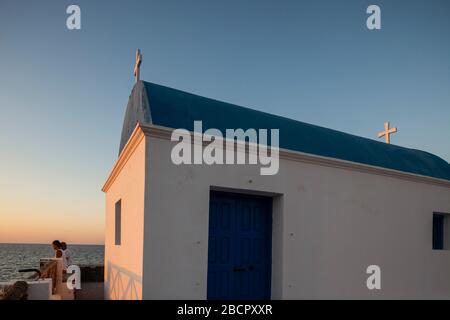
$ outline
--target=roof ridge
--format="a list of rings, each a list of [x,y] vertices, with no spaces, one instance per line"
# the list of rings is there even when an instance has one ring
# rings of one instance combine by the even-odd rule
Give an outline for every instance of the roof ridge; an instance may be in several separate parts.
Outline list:
[[[423,175],[450,181],[450,164],[442,158],[429,152],[381,142],[376,140],[329,128],[242,106],[235,104],[201,96],[196,94],[145,81],[139,81],[134,88],[127,107],[122,134],[121,148],[126,143],[137,122],[148,123],[176,129],[181,128],[193,131],[194,120],[203,120],[203,129],[216,128],[223,131],[228,128],[280,129],[280,148],[344,160],[406,172]],[[149,114],[145,120],[145,113]]]

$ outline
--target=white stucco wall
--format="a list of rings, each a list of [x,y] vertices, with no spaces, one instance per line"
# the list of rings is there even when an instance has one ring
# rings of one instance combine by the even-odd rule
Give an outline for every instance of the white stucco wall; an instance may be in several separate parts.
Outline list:
[[[146,173],[143,287],[142,295],[144,299],[206,299],[208,238],[209,194],[211,186],[267,194],[274,197],[273,230],[272,299],[333,298],[450,298],[450,251],[432,251],[432,212],[450,212],[450,188],[367,173],[281,159],[279,174],[272,176],[260,176],[258,166],[239,166],[173,165],[170,158],[173,142],[153,137],[146,137]],[[137,193],[135,200],[139,202],[143,187],[138,173],[131,170],[132,174],[121,185],[138,189],[118,188],[107,197],[107,204],[127,193]],[[373,264],[381,266],[381,290],[369,291],[366,286],[366,267]],[[107,251],[107,258],[120,264],[124,258],[140,260],[133,255],[142,248],[119,254],[115,247]],[[141,208],[136,201],[136,218],[141,223]],[[132,242],[138,242],[138,233],[130,236]],[[107,242],[111,242],[111,235],[107,235]]]
[[[144,203],[145,159],[145,141],[143,138],[138,144],[109,188],[106,192],[105,249],[105,299],[142,299],[142,275],[143,259]],[[115,204],[120,199],[122,203],[121,224],[122,234],[120,247],[115,245]]]

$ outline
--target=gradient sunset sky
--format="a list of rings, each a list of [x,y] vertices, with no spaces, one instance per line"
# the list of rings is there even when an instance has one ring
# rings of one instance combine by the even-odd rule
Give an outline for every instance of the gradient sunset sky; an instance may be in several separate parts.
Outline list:
[[[100,190],[117,157],[124,111],[134,82],[132,73],[136,47],[143,51],[142,79],[182,90],[374,139],[386,120],[399,128],[399,133],[393,136],[392,143],[433,153],[450,162],[450,0],[377,0],[239,1],[235,0],[151,1],[58,0],[44,1],[0,0],[0,242],[27,242],[48,243],[56,238],[71,243],[103,243],[104,219],[104,195]],[[82,12],[82,30],[72,32],[66,28],[66,8],[71,4],[80,5]],[[369,31],[366,26],[366,8],[372,4],[380,5],[382,12],[382,31]]]

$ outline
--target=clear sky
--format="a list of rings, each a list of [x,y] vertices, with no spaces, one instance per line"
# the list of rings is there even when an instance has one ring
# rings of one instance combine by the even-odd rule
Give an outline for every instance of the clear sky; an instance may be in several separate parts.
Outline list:
[[[256,1],[246,0],[138,1],[66,0],[40,1],[0,0],[0,242],[48,242],[59,239],[72,243],[102,243],[104,226],[104,196],[100,190],[117,157],[124,111],[133,83],[132,71],[137,47],[143,51],[142,79],[209,97],[374,139],[387,119],[400,130],[392,139],[393,144],[430,151],[450,162],[450,0],[360,0]],[[382,30],[370,32],[366,26],[366,8],[371,4],[380,5],[382,13]],[[74,3],[81,7],[82,30],[70,31],[66,28],[66,7]]]

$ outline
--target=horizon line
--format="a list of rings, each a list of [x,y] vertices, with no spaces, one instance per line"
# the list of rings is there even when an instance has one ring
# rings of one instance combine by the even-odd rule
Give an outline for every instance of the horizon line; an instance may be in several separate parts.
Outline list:
[[[32,242],[0,242],[0,246],[2,244],[22,244],[24,245],[29,244],[46,245],[51,245],[51,241],[50,243]],[[106,244],[102,243],[68,243],[68,246],[75,245],[92,245],[103,246]]]

